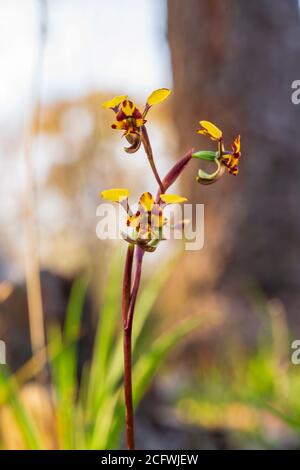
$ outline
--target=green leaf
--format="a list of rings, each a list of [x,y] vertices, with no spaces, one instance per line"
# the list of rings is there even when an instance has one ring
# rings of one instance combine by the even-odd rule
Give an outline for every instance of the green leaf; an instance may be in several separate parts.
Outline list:
[[[75,442],[75,431],[76,427],[74,424],[78,419],[76,404],[77,386],[78,341],[80,336],[80,330],[83,308],[86,295],[87,283],[83,278],[79,278],[73,284],[67,309],[64,328],[62,333],[58,325],[53,326],[49,333],[49,347],[50,367],[56,402],[57,414],[57,421],[58,437],[60,448],[65,449],[73,449],[76,447]]]
[[[85,298],[86,298],[87,284],[86,280],[82,278],[78,278],[73,284],[71,291],[67,309],[65,322],[64,329],[64,342],[68,344],[79,338],[80,329],[81,321]]]
[[[5,403],[5,404],[9,405],[14,416],[17,424],[28,450],[41,450],[45,448],[41,438],[34,422],[28,415],[26,409],[19,398],[19,391],[18,386],[13,376],[10,376],[6,368],[0,373],[0,387],[1,405]]]
[[[155,341],[150,349],[145,352],[135,365],[133,372],[133,397],[135,406],[139,403],[141,399],[152,380],[158,368],[170,350],[186,335],[200,326],[203,322],[202,318],[192,318],[178,324],[167,332],[163,334]]]
[[[112,427],[117,410],[117,406],[119,402],[120,396],[120,390],[111,395],[107,395],[106,399],[98,409],[94,417],[94,422],[93,431],[90,439],[87,446],[89,450],[106,449],[111,449],[108,445],[110,438]]]
[[[154,304],[158,297],[159,293],[170,274],[171,270],[177,259],[177,258],[155,272],[153,275],[148,281],[139,294],[135,310],[133,328],[132,349],[134,354],[137,341],[142,332],[148,318],[150,314]],[[123,372],[123,344],[122,335],[121,333],[110,363],[108,380],[111,387],[114,387],[121,379]]]
[[[111,343],[112,354],[109,355],[109,359],[106,366],[106,375],[101,379],[101,383],[95,391],[97,395],[97,406],[94,406],[94,414],[92,417],[94,424],[92,432],[89,441],[88,448],[96,448],[101,442],[102,448],[111,449],[117,446],[123,429],[124,421],[123,386],[121,381],[123,373],[123,342],[122,331],[119,327],[119,335],[116,343]],[[156,272],[142,289],[138,298],[136,307],[133,331],[132,347],[134,355],[138,338],[142,335],[146,322],[150,315],[151,311],[161,289],[170,273],[172,266],[177,261],[173,259],[172,261]],[[100,442],[99,434],[100,430],[99,425],[104,414],[106,415],[105,420],[105,433]],[[102,374],[99,370],[99,366],[95,359],[95,372],[98,376],[97,382]],[[111,322],[120,325],[121,320],[115,318],[113,319],[110,313],[109,317]],[[121,282],[114,279],[115,285],[119,286]],[[121,399],[116,399],[116,390],[118,391],[118,395]],[[114,401],[110,397],[115,397]]]
[[[97,328],[90,373],[90,379],[88,384],[87,395],[89,411],[92,417],[102,398],[108,390],[107,383],[109,379],[110,371],[110,358],[115,349],[115,344],[116,326],[121,324],[121,288],[123,266],[121,259],[121,252],[117,251],[111,262],[108,278],[106,284],[103,303],[99,313],[99,320]],[[119,360],[122,364],[122,356],[119,356]]]
[[[73,355],[64,345],[62,333],[58,325],[54,325],[49,331],[48,336],[50,341],[49,346],[50,366],[52,383],[54,395],[56,415],[59,448],[69,450],[74,447],[73,407],[75,397],[74,380],[73,376],[74,374],[73,366],[74,367]]]
[[[186,335],[197,328],[203,323],[203,319],[192,318],[178,324],[170,330],[163,334],[146,350],[133,367],[133,398],[135,407],[138,405],[154,377],[159,367],[165,359],[170,350]],[[117,438],[122,432],[124,421],[124,405],[122,401],[118,408],[118,412],[115,416],[110,433],[110,440],[108,441],[109,449],[116,447]],[[120,392],[123,393],[123,384],[120,387]]]

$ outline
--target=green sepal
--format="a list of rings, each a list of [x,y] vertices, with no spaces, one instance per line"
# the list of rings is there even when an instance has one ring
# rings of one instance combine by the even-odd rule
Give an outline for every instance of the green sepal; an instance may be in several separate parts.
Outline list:
[[[192,158],[195,158],[204,160],[208,161],[212,161],[216,160],[218,156],[218,152],[216,152],[207,150],[205,151],[199,151],[192,154]]]

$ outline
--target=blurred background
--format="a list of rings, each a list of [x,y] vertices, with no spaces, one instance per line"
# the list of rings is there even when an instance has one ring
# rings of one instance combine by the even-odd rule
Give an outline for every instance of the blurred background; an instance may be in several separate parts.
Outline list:
[[[132,156],[124,153],[120,134],[110,129],[114,114],[100,107],[102,102],[120,94],[127,94],[142,107],[150,93],[158,87],[172,88],[171,98],[149,112],[148,128],[159,173],[163,174],[187,149],[209,149],[211,142],[195,133],[201,118],[215,122],[223,131],[228,145],[239,132],[243,148],[239,177],[227,176],[208,188],[195,183],[199,162],[192,162],[176,188],[192,202],[205,203],[205,244],[199,252],[184,251],[180,243],[161,244],[155,253],[145,255],[142,298],[136,314],[136,369],[137,441],[140,448],[181,449],[300,448],[300,367],[291,363],[292,341],[300,338],[300,217],[299,107],[291,102],[292,82],[300,78],[300,15],[298,0],[254,0],[248,3],[235,0],[110,0],[0,0],[0,124],[1,194],[0,217],[0,339],[6,343],[6,366],[1,365],[0,396],[0,447],[5,448],[117,448],[123,445],[122,426],[123,413],[121,391],[122,357],[119,347],[119,290],[126,243],[98,240],[96,234],[99,191],[112,187],[130,187],[133,202],[145,189],[154,192],[157,185],[151,175],[142,149]],[[45,348],[44,329],[49,347]]]

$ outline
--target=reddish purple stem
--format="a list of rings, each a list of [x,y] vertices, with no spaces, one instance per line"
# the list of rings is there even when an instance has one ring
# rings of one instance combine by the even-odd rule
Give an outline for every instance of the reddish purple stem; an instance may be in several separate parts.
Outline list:
[[[134,249],[134,245],[129,245],[127,252],[124,274],[123,284],[122,311],[124,334],[123,340],[124,360],[124,389],[126,418],[126,426],[127,446],[129,450],[133,450],[135,447],[134,430],[134,417],[132,391],[132,327],[134,311],[136,301],[141,278],[142,262],[144,251],[138,246],[136,250],[135,269],[135,275],[132,290],[131,289],[131,282],[132,266]]]
[[[128,449],[134,449],[134,418],[133,413],[132,390],[132,370],[131,337],[131,333],[126,328],[130,302],[132,269],[134,249],[134,245],[128,245],[127,253],[124,271],[123,281],[122,304],[122,314],[124,333],[123,339],[124,361],[124,392],[126,416],[126,429],[127,445]]]
[[[126,258],[123,281],[122,306],[122,312],[124,335],[123,341],[124,357],[124,389],[126,417],[126,430],[127,446],[129,450],[135,449],[134,426],[134,417],[132,391],[132,329],[135,306],[141,279],[142,267],[144,252],[140,246],[136,246],[135,259],[135,272],[133,284],[131,289],[131,284],[133,261],[134,245],[129,245]],[[162,182],[157,178],[159,184],[159,188],[157,192],[156,201],[158,203],[160,199],[160,195],[168,189],[176,180],[180,175],[192,157],[193,150],[191,149],[174,165],[164,178]],[[150,148],[150,154],[152,158],[151,146]]]
[[[139,288],[141,276],[142,268],[142,262],[144,254],[144,251],[138,246],[136,250],[136,254],[135,261],[136,262],[135,269],[135,276],[131,294],[129,308],[127,318],[126,330],[132,330],[132,325],[135,305]]]

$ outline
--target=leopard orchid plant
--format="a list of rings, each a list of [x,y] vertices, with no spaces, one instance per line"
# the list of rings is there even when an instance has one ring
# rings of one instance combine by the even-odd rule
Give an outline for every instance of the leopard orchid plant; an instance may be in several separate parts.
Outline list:
[[[234,140],[230,150],[225,150],[222,131],[215,125],[208,121],[200,121],[200,128],[197,132],[208,137],[216,143],[217,147],[216,151],[203,150],[195,152],[191,148],[178,160],[162,180],[159,175],[155,163],[149,136],[146,128],[147,122],[146,118],[151,107],[165,100],[170,95],[170,90],[162,88],[153,92],[148,98],[142,112],[127,96],[118,96],[104,103],[103,107],[110,109],[115,113],[115,120],[111,127],[117,130],[122,130],[125,138],[130,145],[124,149],[126,153],[133,154],[143,146],[152,171],[158,185],[156,197],[145,191],[139,198],[137,211],[132,210],[129,203],[129,190],[125,188],[115,188],[101,191],[101,198],[120,204],[126,213],[126,220],[127,230],[123,237],[128,244],[124,270],[122,294],[123,345],[124,353],[124,388],[126,419],[126,436],[128,449],[135,449],[134,426],[134,416],[132,394],[132,355],[131,340],[135,306],[140,284],[143,258],[145,253],[155,251],[160,241],[164,239],[164,228],[171,222],[162,214],[166,205],[184,203],[187,199],[176,194],[166,193],[182,173],[192,158],[213,162],[216,166],[214,173],[208,173],[201,169],[198,171],[197,181],[202,184],[212,184],[222,177],[226,171],[232,175],[238,175],[238,167],[241,155],[239,134]]]

